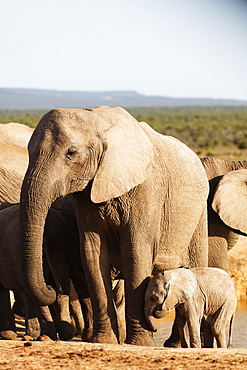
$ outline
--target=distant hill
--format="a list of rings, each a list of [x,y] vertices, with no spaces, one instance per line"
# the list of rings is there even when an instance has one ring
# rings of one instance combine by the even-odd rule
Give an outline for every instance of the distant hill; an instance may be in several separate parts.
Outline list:
[[[222,99],[196,98],[172,98],[157,96],[146,96],[133,91],[112,91],[98,92],[76,91],[65,91],[47,90],[33,89],[11,88],[0,88],[0,109],[45,109],[58,108],[87,108],[101,105],[116,106],[121,106],[126,108],[137,107],[168,107],[201,106],[247,106],[247,101],[230,100]]]

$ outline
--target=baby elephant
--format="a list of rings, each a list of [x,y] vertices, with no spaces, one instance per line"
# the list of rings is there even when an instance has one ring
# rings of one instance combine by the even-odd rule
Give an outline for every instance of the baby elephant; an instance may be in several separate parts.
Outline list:
[[[153,317],[160,318],[165,316],[168,310],[176,308],[176,321],[180,337],[182,347],[201,348],[201,338],[200,333],[202,329],[204,340],[204,347],[213,347],[213,340],[216,339],[217,347],[222,348],[226,348],[226,329],[229,324],[229,333],[228,348],[232,343],[232,331],[233,321],[237,303],[235,289],[232,281],[229,275],[223,270],[216,268],[202,268],[198,267],[189,269],[185,268],[180,268],[164,271],[159,273],[150,279],[145,296],[145,315],[150,327],[152,331],[156,331]]]

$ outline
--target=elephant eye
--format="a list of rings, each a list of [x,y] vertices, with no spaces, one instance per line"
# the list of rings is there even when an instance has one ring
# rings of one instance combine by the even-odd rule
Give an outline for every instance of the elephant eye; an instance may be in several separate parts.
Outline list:
[[[69,148],[67,152],[66,157],[71,160],[75,158],[75,157],[78,152],[76,148],[72,146],[72,147]]]
[[[156,295],[155,297],[154,295],[150,297],[150,300],[153,302],[157,301],[156,300]]]

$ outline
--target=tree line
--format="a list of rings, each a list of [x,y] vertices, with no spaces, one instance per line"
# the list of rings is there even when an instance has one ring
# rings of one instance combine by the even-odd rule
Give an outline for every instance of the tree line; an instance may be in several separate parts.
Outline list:
[[[176,137],[194,150],[199,154],[208,155],[216,155],[217,151],[231,149],[236,152],[240,151],[247,150],[247,107],[176,107],[168,108],[164,107],[158,108],[132,108],[127,110],[138,120],[146,122],[157,131],[163,134]],[[29,126],[35,128],[39,120],[46,111],[42,110],[0,110],[0,123],[18,122]]]

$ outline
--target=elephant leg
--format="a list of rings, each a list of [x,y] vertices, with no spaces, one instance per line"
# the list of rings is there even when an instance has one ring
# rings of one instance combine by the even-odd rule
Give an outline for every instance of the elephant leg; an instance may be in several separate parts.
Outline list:
[[[27,307],[25,319],[26,329],[26,334],[34,339],[36,339],[40,336],[41,332],[40,321],[39,323],[38,314],[38,307],[34,305],[31,301],[27,299],[27,303],[26,307]]]
[[[228,264],[227,249],[228,247],[227,242],[225,238],[221,236],[218,236],[210,237],[210,235],[208,239],[209,243],[209,257],[208,266],[211,267],[215,267],[220,268],[226,271],[228,271]]]
[[[206,348],[214,348],[214,337],[211,328],[211,326],[207,324],[202,321],[201,329],[202,337],[203,347]]]
[[[188,267],[196,267],[198,266],[203,267],[207,267],[208,265],[208,238],[207,215],[207,208],[205,207],[203,211],[197,226],[196,230],[195,230],[189,245],[189,261],[190,266]]]
[[[126,338],[126,329],[124,323],[124,317],[125,309],[124,311],[125,306],[124,291],[124,280],[122,279],[118,279],[113,289],[114,302],[115,302],[117,314],[118,324],[119,335],[119,339],[120,343],[124,343],[124,342]]]
[[[92,304],[93,314],[93,334],[90,341],[97,343],[110,343],[115,344],[119,343],[119,337],[116,312],[113,299],[110,269],[109,252],[108,252],[106,240],[100,239],[99,235],[92,233],[86,233],[80,236],[82,245],[81,252],[82,261]]]
[[[14,340],[17,336],[15,322],[14,315],[11,308],[9,290],[5,288],[1,282],[0,283],[0,337],[2,337],[2,339]]]
[[[125,298],[126,318],[126,343],[128,344],[150,346],[155,346],[153,338],[153,333],[150,328],[144,314],[144,310],[143,306],[145,293],[147,288],[149,277],[152,271],[152,262],[153,260],[152,249],[147,241],[147,248],[138,240],[143,240],[143,235],[136,235],[132,235],[133,240],[130,246],[129,243],[129,236],[124,240],[128,240],[126,242],[122,242],[121,251],[121,256],[124,269]],[[140,226],[140,230],[144,229]],[[148,250],[151,253],[147,253]]]
[[[184,304],[184,310],[189,333],[190,341],[190,347],[193,348],[201,348],[201,329],[200,331],[201,325],[201,317],[203,316],[198,313],[199,309],[195,307],[194,303],[193,298],[189,298]]]
[[[180,348],[181,346],[181,341],[178,328],[178,316],[177,311],[175,317],[172,327],[172,331],[170,337],[164,342],[163,346],[166,347],[171,347]]]
[[[71,301],[70,302],[70,311],[71,315],[72,323],[74,326],[75,332],[75,336],[79,335],[80,336],[81,336],[84,328],[84,323],[81,306],[79,299]]]
[[[71,323],[71,319],[69,307],[69,296],[67,295],[59,295],[58,294],[57,299],[59,314],[58,329],[59,339],[62,340],[69,340],[73,338],[75,334],[75,330]]]
[[[227,348],[226,341],[226,337],[225,330],[220,330],[220,329],[213,326],[212,329],[213,336],[215,337],[218,349],[219,348]]]
[[[232,232],[230,228],[223,223],[218,214],[217,214],[212,210],[211,205],[209,205],[208,212],[208,220],[209,218],[208,227],[208,234],[209,254],[209,258],[208,267],[217,267],[222,269],[228,272],[228,260],[227,251],[233,247],[237,242],[239,236],[233,232]]]
[[[70,292],[69,301],[70,311],[74,325],[75,329],[75,335],[82,335],[83,330],[84,326],[84,322],[82,312],[82,310],[78,295],[76,291],[73,283],[71,279],[70,282]]]
[[[181,342],[181,347],[184,348],[188,348],[190,345],[190,335],[187,323],[186,324],[186,319],[184,315],[180,315],[180,314],[176,312],[176,324],[178,329],[179,335]]]
[[[211,329],[214,337],[215,337],[218,349],[219,348],[227,348],[226,333],[226,324],[230,322],[227,311],[224,306],[217,312],[217,316],[214,322],[211,326]]]
[[[69,340],[73,338],[75,334],[75,330],[72,324],[71,319],[69,308],[69,295],[70,289],[69,266],[68,256],[67,254],[65,242],[66,239],[64,234],[65,241],[62,238],[61,243],[52,243],[51,246],[46,239],[44,242],[44,248],[45,252],[44,259],[44,267],[45,263],[49,266],[48,273],[49,278],[54,282],[55,288],[58,293],[55,307],[56,306],[57,313],[56,314],[57,318],[56,320],[59,337],[60,340]]]
[[[37,307],[38,316],[41,328],[41,335],[46,335],[53,340],[57,340],[57,336],[56,329],[50,310],[48,306],[40,306],[42,307]]]
[[[77,261],[71,260],[72,265],[70,267],[70,275],[75,292],[76,296],[78,296],[79,302],[71,300],[70,304],[72,311],[74,314],[74,318],[75,322],[78,322],[79,328],[79,332],[81,333],[82,341],[89,342],[93,334],[93,314],[91,300],[89,296],[89,293],[87,285],[86,279],[80,258],[80,253],[77,257]],[[72,295],[74,294],[72,289],[71,291]],[[76,308],[74,302],[76,302]],[[76,309],[73,311],[74,307]],[[80,303],[80,306],[77,304]]]
[[[14,296],[15,300],[12,308],[14,315],[16,315],[24,318],[25,317],[26,309],[26,298],[24,293],[20,291],[16,291],[16,290],[12,293],[14,293]]]
[[[91,300],[90,298],[85,298],[81,301],[81,305],[84,322],[84,327],[81,335],[82,339],[82,341],[89,342],[90,342],[93,335],[93,314]]]

